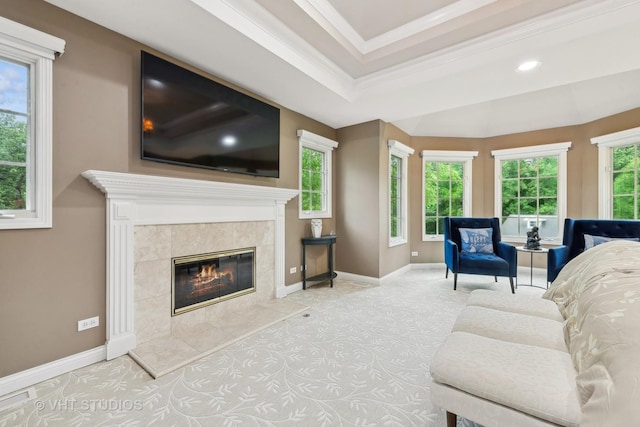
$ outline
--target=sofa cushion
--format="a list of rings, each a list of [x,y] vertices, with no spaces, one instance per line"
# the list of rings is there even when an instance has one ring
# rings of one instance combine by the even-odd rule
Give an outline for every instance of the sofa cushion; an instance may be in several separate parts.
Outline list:
[[[563,323],[558,321],[540,317],[476,306],[466,306],[456,320],[452,330],[472,333],[492,338],[516,343],[540,346],[555,350],[567,352],[567,348],[564,340],[563,329]]]
[[[459,256],[459,273],[468,273],[488,275],[509,276],[509,263],[504,259],[494,254],[461,252]]]
[[[506,293],[482,289],[471,291],[471,293],[467,301],[467,306],[479,306],[499,310],[530,315],[560,321],[565,321],[560,313],[556,304],[552,301],[541,298],[532,298],[531,296]]]
[[[566,316],[565,337],[577,374],[577,384],[580,395],[585,425],[627,425],[632,420],[640,419],[640,395],[640,243],[626,241],[615,241],[596,246],[571,260],[559,274],[552,287],[544,296],[558,302]]]
[[[430,366],[430,371],[434,380],[474,395],[560,425],[576,426],[580,424],[581,413],[575,379],[575,372],[568,353],[535,346],[520,344],[498,340],[464,332],[453,332],[445,340],[434,357]]]

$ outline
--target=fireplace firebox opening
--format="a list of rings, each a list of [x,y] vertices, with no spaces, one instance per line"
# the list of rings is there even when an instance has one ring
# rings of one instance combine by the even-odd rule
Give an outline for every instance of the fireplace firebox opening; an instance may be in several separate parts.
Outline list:
[[[255,247],[226,251],[172,258],[172,316],[173,316],[250,293],[255,292]]]

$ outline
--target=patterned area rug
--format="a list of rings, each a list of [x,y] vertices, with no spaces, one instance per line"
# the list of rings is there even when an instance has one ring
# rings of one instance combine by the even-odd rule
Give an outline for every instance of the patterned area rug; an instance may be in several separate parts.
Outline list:
[[[415,269],[384,285],[375,286],[337,279],[333,288],[321,284],[289,295],[286,299],[310,306],[309,310],[272,326],[157,380],[153,379],[128,356],[96,364],[46,381],[35,386],[37,397],[19,406],[0,412],[0,426],[191,426],[445,426],[444,412],[432,406],[429,396],[430,378],[428,372],[430,359],[448,333],[471,291],[480,288],[509,293],[508,282],[503,278],[496,284],[491,277],[459,276],[458,291],[452,291],[453,279],[444,280],[444,268],[433,269]],[[465,420],[459,420],[458,426],[476,426]]]

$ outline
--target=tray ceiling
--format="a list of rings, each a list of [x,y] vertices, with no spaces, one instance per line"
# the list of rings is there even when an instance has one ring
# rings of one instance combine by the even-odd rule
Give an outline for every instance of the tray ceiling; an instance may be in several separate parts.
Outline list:
[[[482,137],[583,123],[640,106],[640,24],[640,0],[364,0],[135,0],[45,0],[50,3],[131,38],[335,128],[378,119],[394,124],[411,135]],[[514,70],[522,60],[537,59],[543,64],[531,73],[519,73]]]

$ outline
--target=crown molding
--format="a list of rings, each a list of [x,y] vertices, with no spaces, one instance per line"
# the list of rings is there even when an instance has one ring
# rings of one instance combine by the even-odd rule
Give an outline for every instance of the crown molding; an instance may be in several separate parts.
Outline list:
[[[222,21],[305,74],[343,98],[349,100],[353,99],[353,78],[346,73],[332,61],[279,21],[273,17],[255,2],[234,2],[227,0],[189,0],[202,9]]]
[[[497,1],[498,0],[460,0],[452,4],[393,29],[370,39],[364,40],[361,36],[327,0],[293,0],[297,5],[310,17],[357,59],[361,60],[368,54],[413,36],[426,30]]]

